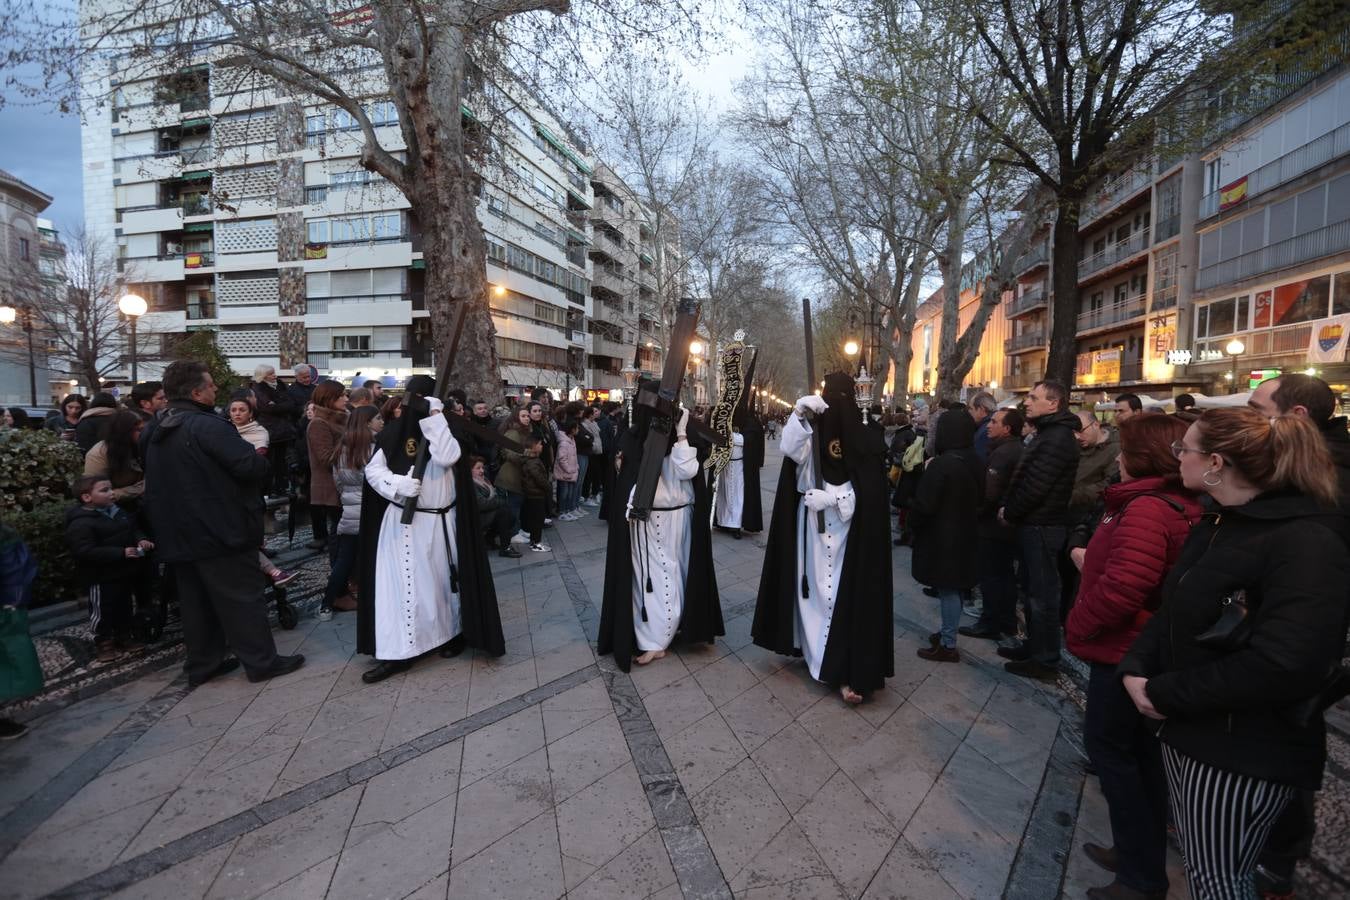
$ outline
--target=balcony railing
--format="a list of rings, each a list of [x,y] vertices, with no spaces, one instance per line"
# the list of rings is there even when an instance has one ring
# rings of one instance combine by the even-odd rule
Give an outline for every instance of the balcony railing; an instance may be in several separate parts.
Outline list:
[[[592,288],[597,288],[617,294],[622,295],[626,294],[629,288],[621,276],[603,267],[597,266],[594,271],[592,283]]]
[[[1034,386],[1036,382],[1043,380],[1045,376],[1045,368],[1031,368],[1010,372],[1004,378],[1002,386],[1008,390],[1018,390],[1029,389]]]
[[[184,264],[186,269],[193,269],[211,267],[214,263],[214,255],[213,251],[207,250],[188,250],[183,253]]]
[[[391,293],[375,295],[350,295],[319,298],[306,298],[306,309],[308,313],[321,314],[329,312],[333,306],[361,305],[377,303],[408,302],[412,297],[406,293]]]
[[[1046,334],[1044,330],[1028,331],[1005,340],[1004,350],[1006,354],[1010,354],[1045,348],[1046,344]]]
[[[307,354],[306,361],[322,369],[327,368],[335,361],[340,362],[348,360],[357,361],[375,361],[388,362],[406,359],[414,355],[412,350],[406,348],[398,350],[350,350],[323,352],[312,352]]]
[[[1141,253],[1149,246],[1150,229],[1143,229],[1131,235],[1128,239],[1110,245],[1100,252],[1081,260],[1078,267],[1078,277],[1080,281],[1089,276]]]
[[[1024,274],[1046,264],[1049,258],[1049,249],[1044,243],[1036,247],[1030,249],[1017,260],[1016,267],[1019,274]]]
[[[1258,168],[1247,176],[1246,194],[1240,204],[1259,194],[1266,192],[1330,161],[1350,152],[1350,123],[1347,123]],[[1220,191],[1215,191],[1203,197],[1200,204],[1199,217],[1204,220],[1220,211]]]
[[[1350,249],[1350,220],[1346,220],[1249,252],[1211,266],[1201,268],[1197,275],[1196,287],[1201,290],[1218,285],[1230,283],[1256,274],[1269,272]]]
[[[216,318],[216,306],[214,302],[189,302],[186,306],[186,318],[190,320],[205,319],[212,319]]]
[[[1078,317],[1077,330],[1081,332],[1125,322],[1145,315],[1146,297],[1143,293],[1113,304],[1081,312]]]
[[[1047,293],[1043,284],[1037,284],[1023,293],[1021,297],[1016,297],[1010,304],[1008,310],[1008,316],[1019,316],[1047,306]]]
[[[1097,218],[1125,199],[1152,184],[1151,162],[1113,178],[1104,184],[1100,192],[1088,203],[1084,205],[1080,221],[1084,225]]]
[[[1194,362],[1199,363],[1229,362],[1230,358],[1225,351],[1226,345],[1235,337],[1241,338],[1246,347],[1245,352],[1239,359],[1239,365],[1248,358],[1284,355],[1305,355],[1314,330],[1320,324],[1320,320],[1222,336],[1215,339],[1196,341]]]
[[[1097,380],[1092,375],[1079,375],[1075,377],[1074,387],[1090,387],[1125,384],[1143,381],[1143,362],[1139,360],[1129,360],[1120,362],[1120,368],[1118,378]]]

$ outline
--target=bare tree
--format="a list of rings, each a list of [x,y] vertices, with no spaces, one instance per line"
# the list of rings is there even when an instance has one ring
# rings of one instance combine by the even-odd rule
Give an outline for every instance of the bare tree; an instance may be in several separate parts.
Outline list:
[[[132,346],[126,317],[119,311],[118,300],[134,288],[135,269],[120,267],[113,248],[82,226],[67,232],[64,273],[54,278],[35,271],[12,285],[15,302],[29,309],[35,332],[42,337],[52,369],[67,372],[95,391],[105,375],[124,367]],[[149,327],[137,331],[136,352],[141,359],[158,357],[160,336]]]
[[[123,82],[145,79],[193,79],[193,67],[209,61],[213,77],[260,78],[263,89],[273,89],[288,126],[303,141],[303,103],[328,103],[347,114],[361,135],[359,165],[404,195],[421,230],[427,267],[425,292],[436,348],[445,352],[454,304],[464,304],[469,314],[451,371],[453,380],[475,394],[492,397],[498,389],[494,328],[485,289],[486,242],[476,214],[477,173],[473,157],[486,143],[487,118],[465,113],[467,99],[501,96],[494,88],[508,70],[527,76],[546,70],[548,60],[584,60],[587,47],[603,42],[610,57],[629,47],[649,53],[653,42],[674,41],[696,32],[698,19],[685,4],[651,0],[595,0],[572,7],[570,0],[377,0],[342,11],[312,0],[279,0],[242,4],[225,0],[186,0],[170,8],[154,0],[82,5],[79,28],[41,0],[7,0],[0,35],[12,49],[2,64],[9,79],[28,69],[39,74],[28,87],[68,109],[80,102],[108,102],[110,74]],[[369,103],[388,96],[397,112],[397,142],[383,141]],[[80,97],[81,87],[104,91],[103,96]]]

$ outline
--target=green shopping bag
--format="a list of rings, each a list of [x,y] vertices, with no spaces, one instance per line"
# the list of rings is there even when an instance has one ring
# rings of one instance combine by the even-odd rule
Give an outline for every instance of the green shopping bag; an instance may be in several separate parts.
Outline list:
[[[39,660],[30,635],[27,610],[19,607],[0,607],[0,702],[31,696],[39,692],[43,685],[43,676]]]

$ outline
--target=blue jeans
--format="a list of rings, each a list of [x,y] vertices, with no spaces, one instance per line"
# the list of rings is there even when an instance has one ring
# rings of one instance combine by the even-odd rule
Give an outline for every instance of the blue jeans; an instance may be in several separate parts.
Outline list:
[[[507,490],[507,502],[512,515],[511,530],[511,535],[513,536],[524,528],[521,518],[521,512],[524,500],[523,494],[514,492]]]
[[[1123,885],[1143,893],[1165,893],[1169,885],[1166,870],[1167,840],[1166,834],[1168,794],[1160,744],[1126,692],[1113,664],[1090,663],[1084,734],[1085,749],[1098,774],[1101,790],[1107,801],[1114,846],[1118,854],[1117,878]]]
[[[587,473],[589,466],[590,454],[578,454],[578,473],[575,485],[573,508],[579,507],[582,489],[587,484]]]
[[[578,482],[557,480],[557,495],[559,513],[566,513],[575,510],[578,504]]]
[[[1066,543],[1067,531],[1066,526],[1036,525],[1023,525],[1018,527],[1018,538],[1022,556],[1022,562],[1027,571],[1028,585],[1027,616],[1028,650],[1032,658],[1046,665],[1057,665],[1059,660],[1061,623],[1059,612],[1061,587],[1059,569],[1059,557]]]
[[[940,609],[941,623],[940,629],[941,645],[947,648],[955,648],[957,644],[957,636],[962,614],[961,589],[937,588]]]
[[[359,545],[359,536],[354,534],[336,534],[329,540],[330,573],[322,603],[322,608],[331,609],[335,600],[346,593],[347,583],[351,576],[357,560]]]

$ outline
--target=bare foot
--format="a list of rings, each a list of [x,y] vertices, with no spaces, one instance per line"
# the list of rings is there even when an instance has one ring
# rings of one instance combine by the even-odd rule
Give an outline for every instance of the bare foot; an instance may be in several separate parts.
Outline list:
[[[852,705],[860,704],[863,700],[862,695],[854,691],[849,686],[845,685],[840,688],[841,699],[846,703]]]
[[[666,657],[666,652],[662,650],[652,650],[644,653],[637,657],[635,661],[638,665],[646,665],[654,661]]]

